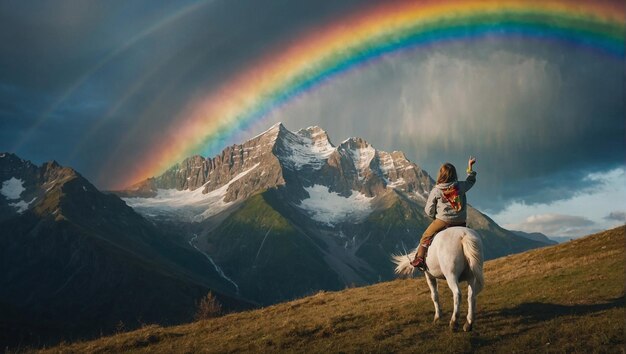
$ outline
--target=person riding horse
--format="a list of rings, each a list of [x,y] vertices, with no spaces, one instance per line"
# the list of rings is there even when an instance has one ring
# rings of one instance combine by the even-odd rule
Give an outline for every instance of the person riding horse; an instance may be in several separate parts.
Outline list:
[[[437,184],[430,193],[425,207],[425,211],[428,216],[434,219],[424,232],[420,240],[417,252],[414,260],[410,262],[412,266],[422,271],[426,271],[427,267],[425,259],[430,245],[434,236],[439,232],[449,227],[456,226],[466,226],[467,213],[466,208],[467,203],[465,194],[476,183],[476,172],[472,169],[476,159],[470,156],[468,163],[467,173],[468,175],[465,181],[458,181],[455,167],[450,163],[445,163],[440,167],[437,179]]]

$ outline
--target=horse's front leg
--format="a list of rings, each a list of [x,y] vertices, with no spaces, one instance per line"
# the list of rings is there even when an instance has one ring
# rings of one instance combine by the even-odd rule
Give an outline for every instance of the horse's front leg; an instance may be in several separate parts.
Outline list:
[[[438,291],[437,279],[431,275],[427,272],[425,272],[425,276],[431,293],[431,298],[433,302],[435,309],[435,313],[433,321],[433,323],[437,323],[440,317],[440,309]]]
[[[458,329],[458,321],[460,312],[461,292],[458,281],[455,277],[450,276],[446,278],[448,285],[452,292],[453,296],[453,301],[454,305],[453,312],[450,322],[450,329],[454,331]]]

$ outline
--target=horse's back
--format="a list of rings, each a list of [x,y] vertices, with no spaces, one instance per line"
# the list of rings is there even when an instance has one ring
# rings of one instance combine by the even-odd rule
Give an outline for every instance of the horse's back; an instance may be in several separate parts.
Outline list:
[[[467,274],[466,270],[469,264],[463,249],[463,238],[468,237],[474,239],[481,240],[475,231],[465,227],[451,227],[437,234],[429,248],[427,259],[427,264],[431,275],[437,278],[442,279],[453,276],[459,280],[467,280]]]

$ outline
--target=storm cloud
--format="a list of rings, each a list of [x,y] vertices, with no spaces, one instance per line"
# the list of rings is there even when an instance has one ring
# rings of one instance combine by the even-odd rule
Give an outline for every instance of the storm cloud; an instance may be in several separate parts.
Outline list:
[[[380,149],[405,151],[410,158],[434,175],[442,162],[451,161],[462,171],[470,154],[478,157],[476,169],[479,173],[478,192],[470,198],[474,204],[486,210],[498,210],[515,199],[530,204],[570,198],[577,193],[593,192],[598,183],[585,177],[590,173],[609,170],[623,165],[624,140],[623,63],[619,60],[576,48],[541,42],[517,43],[495,39],[416,50],[412,53],[386,59],[366,69],[347,75],[277,112],[274,118],[296,127],[319,124],[329,130],[331,137],[342,139],[355,135],[362,136]]]

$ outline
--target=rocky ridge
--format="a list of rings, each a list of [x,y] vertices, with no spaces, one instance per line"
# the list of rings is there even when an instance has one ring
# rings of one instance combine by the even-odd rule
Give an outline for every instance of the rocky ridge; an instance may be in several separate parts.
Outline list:
[[[227,205],[242,201],[257,193],[274,188],[288,188],[291,202],[297,204],[310,196],[307,187],[324,186],[329,192],[348,197],[356,192],[369,197],[378,197],[395,188],[424,200],[434,182],[419,166],[409,161],[402,152],[395,151],[391,153],[377,150],[363,138],[348,138],[336,147],[331,142],[326,132],[318,127],[310,127],[294,132],[289,131],[281,122],[242,144],[238,144],[227,147],[218,155],[212,158],[206,158],[196,155],[176,164],[159,176],[147,179],[119,193],[130,205],[148,213],[152,206],[142,203],[141,199],[159,197],[159,191],[176,191],[197,192],[199,188],[205,196],[223,188],[220,201]],[[191,218],[195,221],[201,221],[215,214],[198,209]]]

